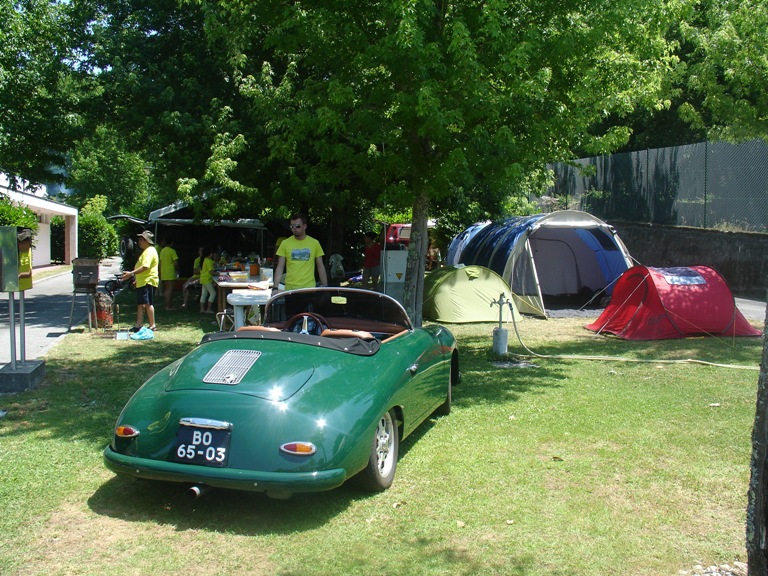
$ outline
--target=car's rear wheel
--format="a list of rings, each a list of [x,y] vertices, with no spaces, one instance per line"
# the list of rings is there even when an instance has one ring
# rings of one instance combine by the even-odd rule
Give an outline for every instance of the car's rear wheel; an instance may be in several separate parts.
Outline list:
[[[362,488],[371,491],[380,492],[390,487],[394,479],[397,463],[398,455],[399,437],[395,413],[391,410],[381,416],[374,433],[368,464],[358,476],[359,483]]]

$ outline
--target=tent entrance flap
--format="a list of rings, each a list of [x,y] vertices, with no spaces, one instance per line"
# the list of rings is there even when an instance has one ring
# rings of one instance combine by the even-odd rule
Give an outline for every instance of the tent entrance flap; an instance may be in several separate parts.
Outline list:
[[[534,266],[534,253],[527,237],[522,244],[525,250],[521,253],[524,257],[516,259],[517,264],[510,268],[511,285],[516,287],[512,294],[518,309],[521,313],[538,316],[546,316],[543,299],[536,266]]]

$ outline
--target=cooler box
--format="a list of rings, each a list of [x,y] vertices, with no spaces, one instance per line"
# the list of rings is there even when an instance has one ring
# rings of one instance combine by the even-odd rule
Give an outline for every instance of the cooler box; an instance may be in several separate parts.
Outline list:
[[[73,267],[73,278],[74,286],[76,291],[95,291],[99,281],[99,260],[92,258],[76,258],[72,261]]]

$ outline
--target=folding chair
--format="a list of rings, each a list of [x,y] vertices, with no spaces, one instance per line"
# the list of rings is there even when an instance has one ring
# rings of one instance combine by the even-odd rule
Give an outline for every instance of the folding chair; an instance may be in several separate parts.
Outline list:
[[[225,308],[222,312],[217,312],[216,316],[216,320],[220,331],[232,331],[235,325],[234,314],[233,309],[229,308]]]

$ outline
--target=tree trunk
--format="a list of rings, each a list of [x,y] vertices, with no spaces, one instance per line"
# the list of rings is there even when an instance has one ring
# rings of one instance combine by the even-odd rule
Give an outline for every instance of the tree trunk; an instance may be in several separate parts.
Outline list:
[[[768,548],[766,524],[766,486],[768,472],[766,458],[768,447],[768,420],[766,412],[768,408],[768,339],[764,336],[763,345],[763,351],[757,390],[756,411],[752,435],[751,475],[748,493],[748,503],[746,529],[746,539],[748,559],[748,576],[766,576],[768,572]],[[764,334],[768,325],[768,312],[764,324]]]
[[[420,190],[416,194],[413,205],[413,214],[404,289],[404,306],[415,327],[420,327],[422,323],[422,312],[424,281],[424,274],[428,245],[428,228],[429,198],[424,190]]]

